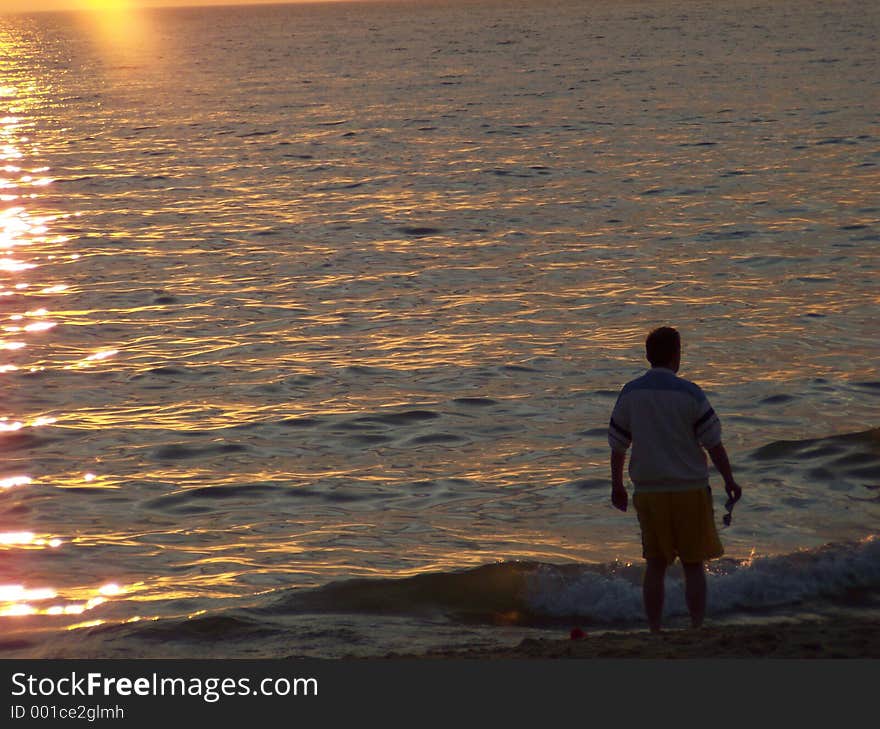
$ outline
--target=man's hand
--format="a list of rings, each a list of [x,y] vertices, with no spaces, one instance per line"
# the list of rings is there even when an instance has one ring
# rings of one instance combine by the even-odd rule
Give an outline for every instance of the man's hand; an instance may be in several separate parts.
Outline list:
[[[612,450],[611,455],[611,472],[612,492],[611,496],[612,504],[618,509],[624,512],[627,510],[628,500],[628,494],[623,484],[623,473],[626,456],[625,452]]]
[[[742,496],[742,489],[736,482],[732,480],[725,482],[725,491],[730,502],[736,503]]]
[[[622,512],[626,512],[628,505],[628,493],[625,487],[621,484],[615,484],[612,488],[611,500],[613,505]]]
[[[742,489],[734,480],[729,459],[723,444],[719,443],[717,446],[707,449],[713,463],[723,478],[725,483],[725,488],[729,501],[734,503],[740,499],[742,494]]]

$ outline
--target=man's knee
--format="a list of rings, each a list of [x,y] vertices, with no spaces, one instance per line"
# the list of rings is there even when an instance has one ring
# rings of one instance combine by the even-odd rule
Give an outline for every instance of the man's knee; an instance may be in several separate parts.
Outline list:
[[[704,591],[706,588],[706,578],[703,562],[691,562],[687,563],[682,563],[684,574],[685,587],[689,590],[697,590]]]
[[[659,573],[664,574],[667,568],[667,563],[665,558],[648,558],[646,561],[646,570],[651,573],[655,574]]]

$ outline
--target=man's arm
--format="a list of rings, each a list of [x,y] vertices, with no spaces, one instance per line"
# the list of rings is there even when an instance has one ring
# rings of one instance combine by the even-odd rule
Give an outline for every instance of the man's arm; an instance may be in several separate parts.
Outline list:
[[[742,489],[734,480],[729,459],[723,444],[719,442],[716,446],[707,449],[711,459],[716,468],[723,478],[725,485],[725,490],[729,498],[735,502],[741,498],[742,493]]]
[[[614,506],[624,512],[627,510],[628,502],[628,494],[623,482],[623,471],[626,458],[626,452],[611,450],[611,464],[612,490],[611,499]]]
[[[628,495],[623,482],[623,470],[626,458],[626,452],[632,441],[632,435],[630,431],[629,418],[627,403],[622,391],[615,404],[609,424],[608,433],[608,442],[611,449],[612,502],[615,507],[625,512],[628,504]]]

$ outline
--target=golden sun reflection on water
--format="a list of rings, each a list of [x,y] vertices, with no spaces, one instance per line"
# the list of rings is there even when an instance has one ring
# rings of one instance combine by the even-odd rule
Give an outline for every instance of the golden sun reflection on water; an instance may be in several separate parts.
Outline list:
[[[50,587],[30,588],[20,584],[0,585],[0,618],[10,618],[30,616],[79,616],[107,603],[110,599],[123,596],[127,588],[116,583],[106,583],[98,587],[78,588],[69,589],[62,592]],[[102,624],[104,620],[97,620],[86,623],[90,625]],[[86,627],[85,623],[78,623],[67,628]]]
[[[28,114],[37,103],[35,89],[24,82],[19,89],[11,85],[0,86],[0,101],[10,111],[0,118],[0,194],[0,245],[0,299],[10,304],[4,309],[0,350],[10,357],[28,357],[29,338],[49,336],[59,325],[43,302],[46,296],[66,293],[68,285],[56,281],[40,283],[20,279],[38,273],[43,261],[52,262],[57,257],[53,252],[43,257],[28,255],[31,250],[57,250],[69,240],[68,236],[53,234],[52,228],[66,216],[41,210],[41,198],[54,181],[45,165],[29,165],[29,157],[36,148],[29,135]],[[0,585],[0,617],[9,618],[32,616],[76,616],[90,611],[124,592],[115,582],[93,587],[47,587],[17,583]],[[29,530],[22,524],[7,522],[0,524],[0,551],[7,565],[15,568],[18,556],[57,550],[68,542],[58,536]],[[58,420],[53,414],[0,415],[0,438],[55,425]],[[20,473],[7,474],[0,478],[0,494],[11,494],[42,485],[41,479]],[[13,361],[0,362],[0,373],[14,373],[23,370],[38,372],[44,368]],[[33,295],[38,297],[39,305],[27,305]],[[76,479],[80,484],[92,480],[89,476]],[[11,41],[6,36],[2,42],[7,46]]]
[[[126,64],[144,61],[154,68],[160,60],[154,55],[157,47],[156,40],[157,35],[149,13],[132,0],[80,0],[74,7],[79,13],[79,21],[96,44],[107,62],[120,62]],[[131,69],[118,65],[117,70],[127,71]]]
[[[7,490],[20,486],[23,486],[32,483],[32,479],[27,476],[13,476],[0,479],[0,491]]]

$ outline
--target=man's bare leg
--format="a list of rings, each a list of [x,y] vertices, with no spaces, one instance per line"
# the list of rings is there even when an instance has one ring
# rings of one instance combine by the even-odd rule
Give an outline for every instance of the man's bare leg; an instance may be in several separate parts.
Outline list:
[[[690,614],[692,627],[701,628],[704,619],[707,597],[707,587],[703,561],[694,563],[683,563],[685,582],[685,594],[687,606]]]
[[[643,583],[643,596],[645,611],[651,633],[659,633],[661,629],[662,616],[664,599],[665,575],[667,565],[665,559],[647,559],[646,568]]]

